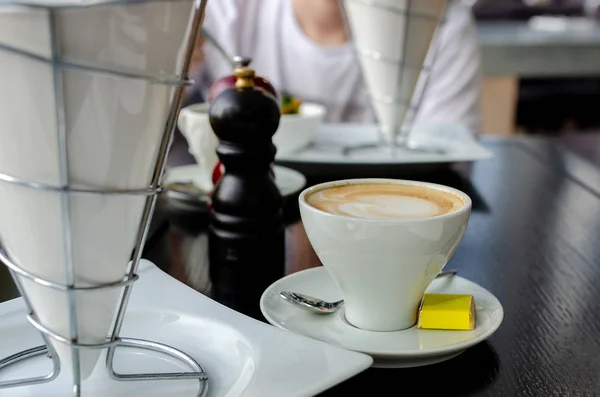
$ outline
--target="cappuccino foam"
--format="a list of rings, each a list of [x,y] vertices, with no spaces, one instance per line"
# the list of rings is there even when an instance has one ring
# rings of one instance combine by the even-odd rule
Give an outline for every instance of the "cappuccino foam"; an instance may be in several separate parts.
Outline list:
[[[387,183],[365,183],[330,187],[315,191],[307,196],[306,200],[308,204],[320,210],[334,214],[352,217],[370,219],[413,219],[434,217],[456,211],[463,207],[465,203],[462,198],[454,194],[424,186]]]

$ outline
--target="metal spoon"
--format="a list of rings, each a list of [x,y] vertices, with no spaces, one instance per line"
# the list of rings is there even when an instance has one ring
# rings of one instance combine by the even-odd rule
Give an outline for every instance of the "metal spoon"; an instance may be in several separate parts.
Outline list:
[[[248,66],[251,63],[252,59],[247,57],[237,56],[231,56],[220,43],[216,40],[214,36],[204,29],[202,29],[202,34],[217,50],[231,65],[234,69],[239,66],[244,67]]]
[[[283,299],[306,310],[322,314],[328,314],[333,313],[344,305],[344,300],[341,300],[333,302],[328,302],[308,295],[287,291],[283,291],[279,293]],[[437,278],[453,275],[457,274],[457,270],[447,270],[439,273],[436,277]]]

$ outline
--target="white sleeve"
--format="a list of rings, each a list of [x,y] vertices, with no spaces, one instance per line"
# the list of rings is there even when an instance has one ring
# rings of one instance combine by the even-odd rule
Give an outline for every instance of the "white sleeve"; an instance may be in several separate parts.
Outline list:
[[[436,52],[433,59],[434,62],[429,80],[426,84],[422,102],[415,122],[431,123],[429,122],[459,123],[468,127],[473,135],[478,135],[481,129],[481,112],[480,107],[481,85],[481,62],[476,28],[470,7],[454,2],[450,2],[447,10],[446,21],[440,32],[440,41],[437,49],[431,48]]]

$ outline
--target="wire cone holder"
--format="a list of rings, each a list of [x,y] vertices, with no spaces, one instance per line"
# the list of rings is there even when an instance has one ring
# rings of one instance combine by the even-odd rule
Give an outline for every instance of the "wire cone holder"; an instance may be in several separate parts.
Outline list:
[[[343,148],[344,154],[348,155],[357,150],[381,147],[390,147],[395,153],[398,148],[402,149],[441,153],[446,151],[441,148],[419,145],[409,141],[409,132],[420,108],[430,80],[431,71],[439,49],[439,26],[443,24],[447,9],[446,0],[343,0],[342,5],[347,30],[353,38],[356,56],[360,63],[368,92],[368,96],[380,125],[380,141]]]
[[[199,384],[197,396],[203,396],[208,392],[207,375],[202,365],[186,353],[168,345],[147,340],[121,337],[120,334],[133,285],[138,278],[137,271],[161,184],[168,150],[182,103],[185,86],[189,84],[188,68],[204,16],[207,0],[195,0],[191,8],[193,13],[184,49],[184,58],[177,77],[143,75],[64,61],[58,55],[59,51],[56,44],[56,37],[52,37],[52,58],[46,59],[36,54],[0,43],[0,52],[4,51],[50,64],[54,71],[54,79],[60,79],[61,70],[75,70],[149,81],[154,84],[170,86],[174,88],[149,187],[138,189],[101,189],[69,184],[66,168],[67,156],[64,117],[57,117],[62,186],[55,186],[0,173],[0,184],[19,185],[23,188],[59,194],[63,204],[62,214],[65,239],[66,265],[66,283],[57,283],[28,271],[13,258],[4,247],[0,247],[0,259],[8,267],[29,311],[27,319],[40,332],[45,344],[12,355],[0,360],[0,371],[46,354],[52,362],[53,370],[45,375],[0,382],[0,389],[38,384],[55,380],[65,365],[69,365],[72,372],[73,396],[82,395],[82,379],[80,351],[106,349],[105,365],[109,376],[116,381],[179,380],[189,379],[198,380]],[[69,223],[69,201],[73,195],[85,195],[109,197],[139,196],[145,200],[135,240],[132,259],[127,266],[126,272],[120,281],[81,286],[75,286],[75,272],[70,243],[72,238]],[[82,343],[78,332],[77,303],[76,295],[111,289],[121,289],[116,312],[105,341],[100,343]],[[68,305],[69,335],[61,335],[47,327],[34,310],[23,284],[23,280],[66,294]],[[190,370],[186,372],[121,374],[114,370],[115,351],[119,348],[133,348],[162,353],[186,365]],[[52,28],[56,12],[61,6],[45,6],[18,3],[21,6],[47,10],[51,36],[57,34]],[[72,363],[61,361],[51,342],[62,344],[70,349]],[[56,83],[54,93],[59,115],[65,115],[63,92]],[[126,1],[102,3],[106,6],[113,4],[130,4]],[[129,3],[136,4],[161,0],[140,0]],[[85,4],[80,7],[93,7],[95,4]],[[69,5],[75,9],[80,5]]]

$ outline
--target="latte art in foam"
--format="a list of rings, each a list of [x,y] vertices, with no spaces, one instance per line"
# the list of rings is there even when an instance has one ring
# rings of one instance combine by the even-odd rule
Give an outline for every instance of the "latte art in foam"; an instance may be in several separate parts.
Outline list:
[[[456,211],[465,205],[464,201],[458,196],[451,193],[423,186],[385,183],[381,184],[352,184],[326,188],[312,193],[306,197],[307,203],[320,210],[334,214],[367,219],[409,219],[434,217]]]

